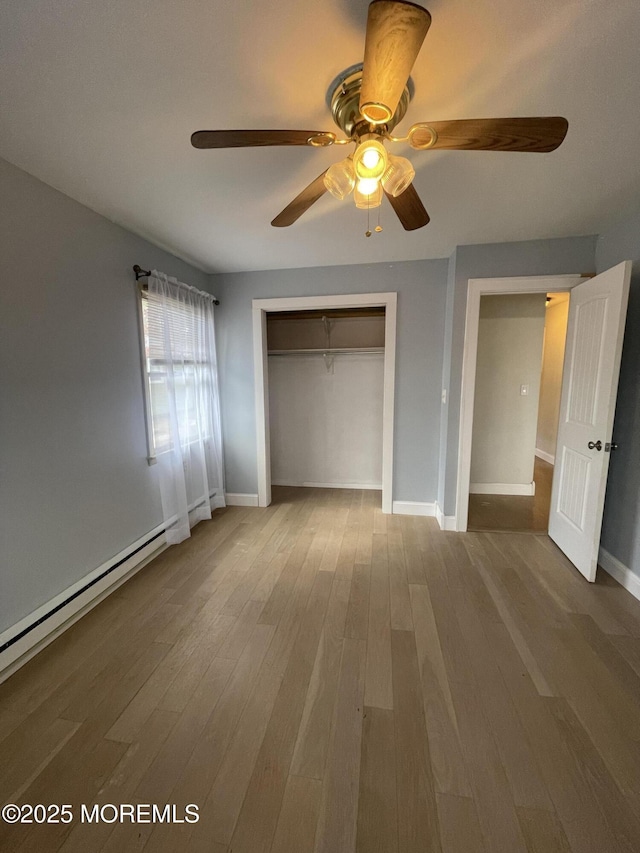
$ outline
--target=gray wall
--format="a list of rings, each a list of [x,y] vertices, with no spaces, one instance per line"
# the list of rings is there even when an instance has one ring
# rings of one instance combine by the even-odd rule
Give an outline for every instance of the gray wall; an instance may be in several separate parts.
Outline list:
[[[614,441],[619,444],[619,449],[611,455],[601,546],[640,577],[640,320],[640,213],[600,236],[596,248],[597,271],[601,272],[624,260],[633,260],[633,264],[626,329],[623,348],[619,386],[614,427]]]
[[[438,490],[437,501],[440,510],[444,511],[447,464],[447,451],[450,404],[450,388],[453,324],[455,296],[455,277],[457,250],[455,250],[448,261],[447,282],[447,293],[445,313],[444,346],[441,386],[441,428],[439,446]]]
[[[437,493],[440,422],[440,405],[447,266],[447,260],[422,261],[229,274],[212,276],[211,288],[220,298],[218,339],[226,468],[226,489],[230,492],[257,494],[255,407],[254,402],[252,330],[251,310],[253,298],[398,291],[398,300],[393,499],[412,501],[434,501]]]
[[[200,287],[206,287],[209,277],[126,231],[4,161],[0,160],[0,327],[0,630],[8,628],[162,522],[162,513],[153,468],[147,465],[135,284],[131,266],[156,267]]]
[[[443,378],[443,387],[448,388],[449,396],[448,411],[446,415],[446,446],[442,443],[442,449],[446,457],[443,500],[445,515],[455,514],[461,383],[467,286],[469,278],[481,278],[534,275],[555,275],[594,272],[596,236],[588,236],[546,240],[493,244],[459,246],[451,258],[448,282],[451,309],[447,313],[447,320],[450,326],[444,334],[451,343],[450,354],[445,355],[445,363],[449,361],[449,371]]]

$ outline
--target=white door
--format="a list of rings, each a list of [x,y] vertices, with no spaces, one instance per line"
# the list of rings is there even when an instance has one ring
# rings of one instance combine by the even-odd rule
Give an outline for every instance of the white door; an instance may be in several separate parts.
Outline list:
[[[626,261],[584,283],[576,286],[571,290],[556,457],[549,523],[549,535],[590,582],[595,580],[617,389],[632,262]]]

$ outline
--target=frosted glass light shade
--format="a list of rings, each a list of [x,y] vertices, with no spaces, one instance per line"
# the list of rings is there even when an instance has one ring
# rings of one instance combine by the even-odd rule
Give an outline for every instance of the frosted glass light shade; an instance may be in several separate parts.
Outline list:
[[[370,209],[378,207],[381,204],[383,195],[382,186],[377,181],[374,190],[368,194],[363,192],[360,186],[362,182],[359,182],[356,186],[354,192],[354,198],[357,209]]]
[[[348,158],[330,166],[323,178],[324,184],[328,191],[337,198],[342,200],[354,189],[356,178],[352,160]]]
[[[388,155],[384,146],[377,138],[367,138],[361,142],[354,154],[354,166],[356,174],[358,178],[369,178],[380,179],[384,173],[387,166],[387,159]]]
[[[403,193],[411,183],[415,175],[415,171],[410,161],[406,158],[389,154],[387,167],[381,179],[382,184],[386,192],[393,197],[397,197]]]

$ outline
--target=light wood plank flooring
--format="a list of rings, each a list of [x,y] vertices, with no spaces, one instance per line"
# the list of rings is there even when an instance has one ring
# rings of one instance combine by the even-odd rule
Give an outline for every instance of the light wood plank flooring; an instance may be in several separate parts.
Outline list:
[[[547,532],[548,528],[554,466],[536,456],[534,466],[534,479],[536,486],[535,496],[519,496],[470,494],[469,501],[468,529],[476,531],[483,530],[496,531]]]
[[[284,853],[629,853],[640,850],[640,604],[603,572],[594,586],[586,583],[546,537],[514,533],[446,533],[431,519],[381,515],[379,493],[280,488],[268,509],[227,508],[196,528],[190,540],[166,551],[0,687],[0,801],[71,804],[76,816],[71,824],[0,826],[0,850],[5,851]],[[187,803],[199,805],[197,824],[81,823],[79,804],[176,804],[178,817]]]

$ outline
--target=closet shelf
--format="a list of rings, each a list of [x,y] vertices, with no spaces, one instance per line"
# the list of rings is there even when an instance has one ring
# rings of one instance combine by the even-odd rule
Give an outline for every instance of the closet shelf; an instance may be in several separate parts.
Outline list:
[[[267,354],[270,356],[309,355],[321,355],[360,354],[373,354],[384,353],[384,347],[367,347],[363,348],[334,348],[312,349],[298,349],[276,350],[269,350]]]

